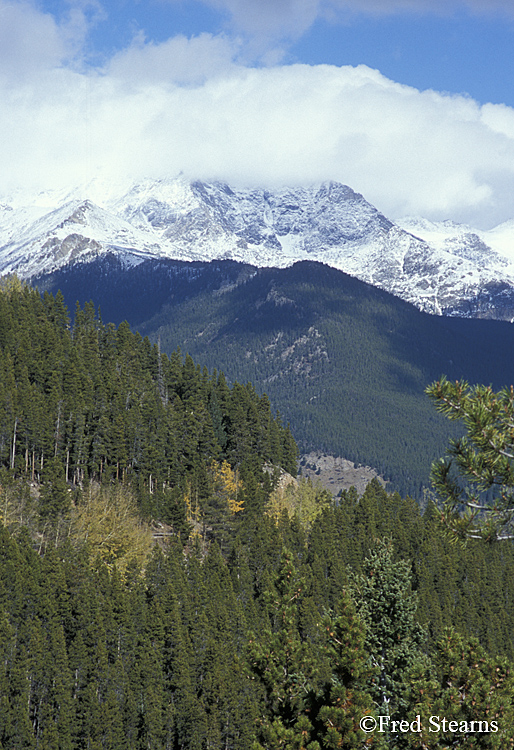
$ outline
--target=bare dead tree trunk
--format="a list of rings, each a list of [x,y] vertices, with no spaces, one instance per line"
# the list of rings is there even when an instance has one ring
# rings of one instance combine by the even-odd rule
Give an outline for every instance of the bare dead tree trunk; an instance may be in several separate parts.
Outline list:
[[[16,445],[17,429],[18,419],[17,417],[15,418],[13,434],[12,448],[10,468],[14,470],[15,460]]]

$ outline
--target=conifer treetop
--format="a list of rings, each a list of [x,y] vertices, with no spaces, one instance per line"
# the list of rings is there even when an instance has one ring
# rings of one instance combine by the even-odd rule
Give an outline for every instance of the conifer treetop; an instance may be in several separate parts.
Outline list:
[[[461,421],[468,433],[458,440],[450,439],[448,455],[433,463],[431,474],[432,483],[440,501],[439,508],[441,519],[458,539],[481,538],[489,541],[514,539],[514,386],[506,387],[495,393],[490,386],[480,385],[471,386],[464,380],[450,382],[444,376],[426,388],[426,393],[435,403],[437,410],[453,421]]]

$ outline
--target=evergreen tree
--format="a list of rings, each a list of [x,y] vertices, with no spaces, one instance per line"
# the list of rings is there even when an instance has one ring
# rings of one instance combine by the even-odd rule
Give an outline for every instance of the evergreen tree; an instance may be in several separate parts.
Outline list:
[[[490,657],[475,639],[465,639],[452,628],[448,628],[438,644],[434,658],[435,666],[430,668],[420,666],[411,676],[411,698],[410,721],[420,717],[421,732],[411,733],[405,737],[411,750],[441,750],[458,746],[464,750],[514,748],[514,738],[512,729],[514,725],[514,677],[511,665],[504,659]]]
[[[467,430],[466,436],[458,440],[450,440],[449,457],[432,464],[432,483],[442,501],[441,518],[459,538],[510,539],[514,537],[514,462],[514,387],[505,388],[495,394],[490,386],[479,385],[472,387],[465,381],[449,382],[444,376],[425,390],[436,405],[437,410],[452,420],[462,421]],[[452,472],[453,463],[462,478],[462,483]]]
[[[376,669],[376,674],[371,679],[368,686],[379,714],[399,720],[405,717],[408,706],[408,673],[422,657],[422,648],[425,638],[422,630],[415,618],[418,597],[411,591],[411,573],[409,563],[403,560],[394,561],[391,541],[379,542],[364,561],[363,574],[353,575],[352,586],[358,612],[366,627],[366,649],[369,655],[370,665]]]
[[[257,750],[267,748],[275,750],[318,750],[319,746],[311,741],[312,724],[308,716],[308,702],[311,693],[314,674],[314,657],[310,645],[302,640],[298,631],[298,601],[303,592],[304,583],[299,578],[290,552],[284,551],[274,585],[267,593],[269,623],[259,636],[251,636],[248,657],[252,678],[263,693],[262,711],[257,728],[257,740],[253,747]]]
[[[364,747],[370,744],[372,738],[366,736],[360,727],[360,719],[373,714],[372,700],[367,687],[375,670],[370,667],[363,623],[357,615],[355,606],[346,591],[342,597],[336,610],[326,614],[322,624],[326,641],[324,649],[331,671],[330,678],[316,697],[311,712],[316,729],[316,735],[323,750],[350,750]]]

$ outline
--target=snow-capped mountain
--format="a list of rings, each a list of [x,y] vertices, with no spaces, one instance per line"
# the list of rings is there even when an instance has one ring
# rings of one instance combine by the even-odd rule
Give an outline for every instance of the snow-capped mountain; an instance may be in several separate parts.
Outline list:
[[[115,254],[126,264],[136,264],[145,259],[160,258],[208,261],[218,259],[230,259],[257,266],[284,267],[303,259],[320,261],[403,298],[425,311],[440,314],[514,319],[514,221],[487,232],[448,223],[436,224],[420,219],[406,219],[395,224],[348,186],[332,182],[308,187],[271,190],[257,189],[234,189],[222,183],[190,182],[181,178],[142,182],[110,193],[89,185],[89,197],[82,191],[64,196],[40,195],[24,202],[21,197],[0,199],[0,274],[15,273],[30,280],[72,263],[88,262],[105,254]],[[93,201],[97,193],[101,197],[102,207]]]

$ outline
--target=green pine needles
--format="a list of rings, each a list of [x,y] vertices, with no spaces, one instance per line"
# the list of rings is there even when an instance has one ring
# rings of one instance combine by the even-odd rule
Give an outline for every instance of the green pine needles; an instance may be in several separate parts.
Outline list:
[[[481,385],[471,386],[465,381],[450,382],[443,377],[427,388],[427,394],[435,402],[437,410],[452,420],[462,422],[467,431],[465,436],[458,440],[451,440],[449,446],[449,456],[434,463],[432,467],[432,483],[441,500],[441,518],[458,538],[483,538],[489,541],[513,539],[514,533],[514,386],[494,392],[491,387]]]

